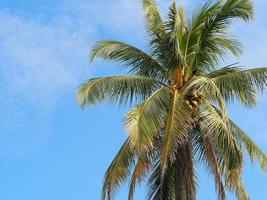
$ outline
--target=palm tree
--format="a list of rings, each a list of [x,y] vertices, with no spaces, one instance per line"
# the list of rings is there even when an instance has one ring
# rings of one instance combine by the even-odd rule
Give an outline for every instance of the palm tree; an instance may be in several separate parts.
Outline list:
[[[146,52],[128,44],[119,41],[109,40],[100,41],[93,46],[91,54],[91,60],[99,57],[107,60],[118,61],[128,71],[128,75],[113,75],[90,79],[80,85],[77,94],[77,98],[82,107],[106,100],[114,103],[135,105],[125,116],[125,125],[128,137],[110,165],[106,172],[103,185],[102,199],[112,199],[120,185],[130,180],[128,200],[132,200],[136,184],[147,181],[147,200],[196,200],[196,178],[195,167],[197,163],[203,163],[214,179],[219,200],[226,200],[225,189],[234,192],[239,200],[246,200],[250,198],[242,185],[243,155],[246,151],[252,161],[258,161],[262,170],[266,170],[267,157],[250,138],[247,134],[228,118],[225,104],[231,102],[238,102],[247,107],[255,106],[257,92],[262,91],[267,84],[267,68],[243,68],[236,64],[220,67],[226,53],[231,53],[236,56],[242,52],[240,43],[229,33],[229,27],[233,19],[241,19],[247,21],[253,18],[253,4],[248,0],[226,0],[210,1],[194,11],[191,17],[186,18],[183,7],[177,8],[175,3],[171,3],[166,21],[162,19],[156,5],[153,0],[143,0],[143,4],[148,40],[148,48]]]

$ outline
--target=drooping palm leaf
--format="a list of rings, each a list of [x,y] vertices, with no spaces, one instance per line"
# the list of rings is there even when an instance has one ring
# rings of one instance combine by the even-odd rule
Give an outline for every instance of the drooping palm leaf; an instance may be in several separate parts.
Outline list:
[[[166,170],[164,177],[162,177],[162,173],[161,169],[160,160],[155,163],[154,169],[148,180],[148,190],[147,199],[150,200],[164,200],[162,199],[169,200],[173,200],[175,197],[175,181],[174,183],[175,172],[174,168],[169,162],[169,166]]]
[[[218,153],[214,144],[213,137],[212,137],[208,134],[204,133],[200,130],[197,130],[197,131],[194,138],[194,147],[198,147],[196,152],[194,153],[199,154],[199,158],[198,159],[204,163],[207,170],[214,176],[214,180],[218,196],[218,200],[225,200],[226,198],[225,190],[223,182],[222,173],[221,175],[220,163],[217,161],[221,158],[218,158]]]
[[[172,101],[170,105],[168,116],[165,123],[165,129],[164,134],[162,139],[162,143],[160,159],[162,170],[163,176],[167,167],[168,160],[174,161],[175,157],[176,151],[179,145],[180,144],[184,142],[188,139],[188,133],[190,133],[190,129],[192,128],[192,120],[190,112],[190,108],[188,106],[185,102],[183,98],[179,95],[177,91],[173,91]]]
[[[205,101],[200,107],[200,111],[198,113],[198,117],[202,120],[199,122],[201,131],[203,132],[211,135],[211,137],[215,137],[216,146],[223,156],[224,161],[227,165],[228,170],[240,170],[242,167],[243,159],[242,154],[235,140],[232,135],[227,126],[227,122],[223,121],[223,120],[216,110],[209,102]]]
[[[139,152],[146,151],[153,148],[153,143],[159,132],[161,127],[163,126],[164,120],[167,114],[167,108],[171,101],[170,99],[171,95],[171,90],[167,87],[162,87],[154,92],[152,95],[139,105],[128,112],[125,118],[125,124],[126,130],[130,138],[132,146],[134,146]]]
[[[126,103],[130,103],[134,101],[143,100],[150,96],[155,89],[159,88],[163,84],[151,78],[146,77],[123,75],[115,75],[111,76],[108,76],[96,78],[91,79],[84,83],[80,85],[76,96],[78,101],[83,108],[86,104],[94,104],[97,102],[101,102],[106,99],[112,102]]]
[[[267,68],[258,68],[246,69],[239,67],[225,67],[211,72],[206,75],[212,79],[220,90],[223,96],[226,101],[240,100],[245,106],[255,105],[256,101],[256,89],[262,91],[266,87],[267,83]]]
[[[125,182],[127,178],[130,174],[132,166],[134,165],[136,156],[134,150],[131,146],[129,137],[123,145],[117,154],[107,170],[105,174],[103,186],[102,191],[102,200],[105,200],[107,195],[108,200],[111,200],[111,198],[115,193],[120,185]]]
[[[267,157],[265,153],[261,150],[260,149],[246,133],[236,125],[233,121],[229,120],[229,128],[231,132],[236,139],[240,145],[242,149],[244,149],[248,154],[251,160],[253,161],[257,160],[262,170],[266,170],[267,168]]]
[[[134,195],[135,187],[137,183],[141,183],[144,179],[149,171],[149,170],[151,167],[151,160],[148,156],[147,154],[141,154],[138,159],[134,169],[132,173],[132,175],[130,181],[130,185],[129,189],[128,200],[132,200],[134,199]]]

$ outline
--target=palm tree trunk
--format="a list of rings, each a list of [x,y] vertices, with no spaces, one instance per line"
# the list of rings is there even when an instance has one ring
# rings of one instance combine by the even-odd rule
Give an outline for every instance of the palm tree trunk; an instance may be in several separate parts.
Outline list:
[[[195,184],[194,180],[193,163],[192,150],[191,141],[181,145],[177,151],[175,165],[175,200],[195,200]]]

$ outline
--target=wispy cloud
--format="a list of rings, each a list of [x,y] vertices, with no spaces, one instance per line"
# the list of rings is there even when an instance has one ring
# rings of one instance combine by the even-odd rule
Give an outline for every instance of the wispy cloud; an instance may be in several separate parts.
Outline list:
[[[74,90],[82,76],[88,73],[88,62],[87,60],[88,46],[94,38],[94,29],[90,24],[85,28],[79,27],[75,20],[64,14],[55,16],[45,23],[38,19],[14,15],[14,13],[0,10],[0,74],[1,96],[0,117],[2,129],[0,136],[0,156],[5,157],[20,157],[36,148],[46,141],[51,136],[51,121],[50,117],[59,99],[71,92],[74,96]]]
[[[44,26],[36,21],[25,20],[7,13],[0,12],[0,26],[5,27],[0,30],[0,50],[2,82],[3,86],[9,88],[9,91],[16,95],[21,95],[27,98],[35,98],[42,99],[47,102],[47,98],[51,99],[58,91],[75,82],[82,67],[86,62],[87,45],[88,43],[86,37],[90,37],[90,34],[77,31],[73,29],[71,22],[63,18],[58,21],[58,19],[52,23]],[[90,26],[87,30],[90,31]]]

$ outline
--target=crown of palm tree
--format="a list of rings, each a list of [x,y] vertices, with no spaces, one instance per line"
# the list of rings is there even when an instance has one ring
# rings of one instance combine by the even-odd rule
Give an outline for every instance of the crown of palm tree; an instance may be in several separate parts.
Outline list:
[[[264,89],[267,83],[267,68],[242,68],[236,64],[223,67],[219,67],[225,55],[230,52],[236,56],[242,53],[240,43],[230,34],[228,29],[233,19],[237,18],[247,21],[253,18],[253,6],[249,0],[228,0],[210,1],[195,11],[188,19],[182,7],[177,8],[175,2],[170,5],[167,19],[163,21],[154,0],[143,0],[143,7],[145,14],[146,29],[148,34],[148,48],[146,52],[125,43],[112,40],[101,41],[92,46],[91,59],[99,57],[107,60],[118,61],[128,71],[128,75],[114,75],[90,79],[79,86],[77,98],[82,107],[106,100],[123,104],[130,104],[135,106],[125,115],[125,125],[128,137],[109,167],[105,175],[103,186],[102,199],[111,199],[120,185],[130,178],[129,200],[133,199],[136,184],[146,180],[148,184],[147,200],[192,200],[196,199],[195,182],[196,176],[194,172],[196,163],[202,162],[214,178],[219,200],[225,200],[225,189],[229,189],[234,192],[239,200],[245,200],[249,198],[242,184],[243,153],[247,153],[252,161],[256,160],[264,171],[267,164],[267,157],[247,135],[227,115],[225,103],[236,101],[248,107],[256,105],[256,92]]]

